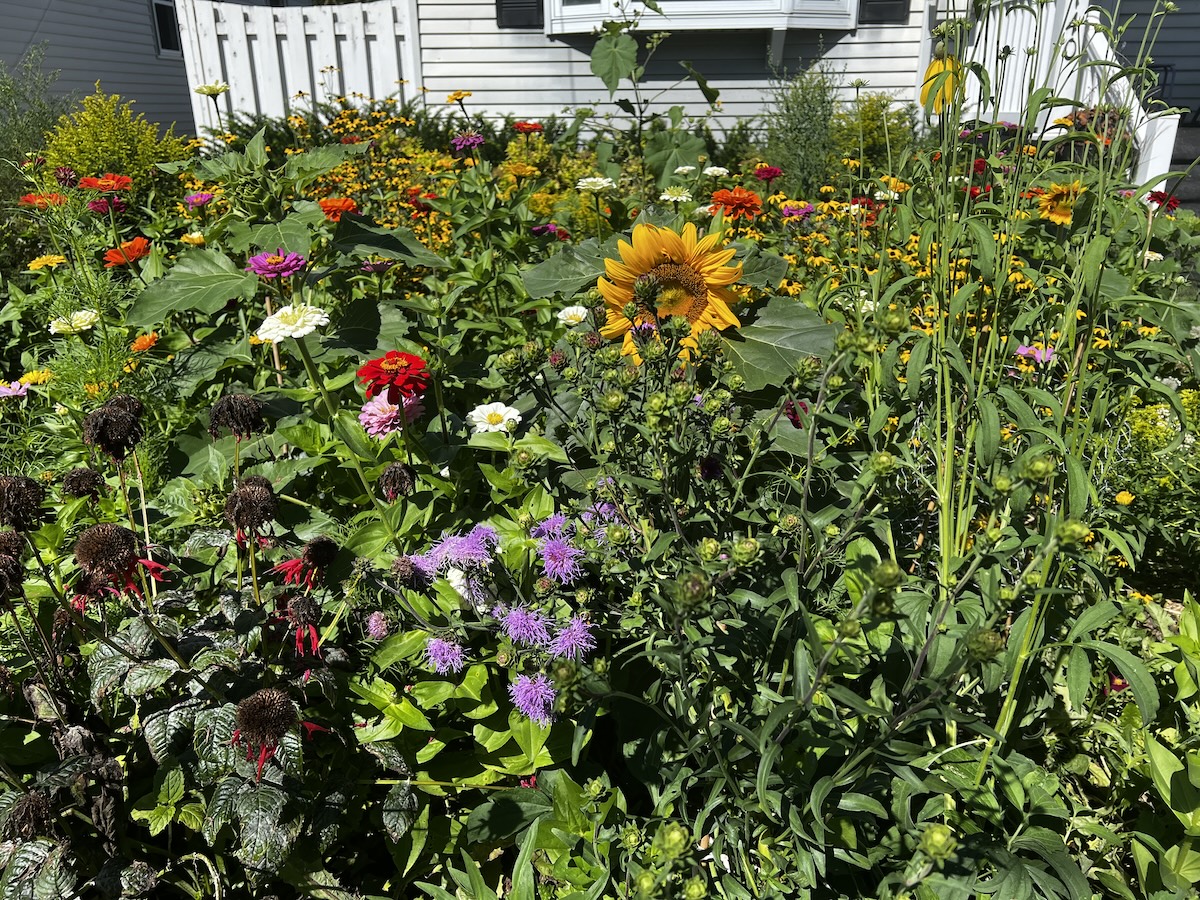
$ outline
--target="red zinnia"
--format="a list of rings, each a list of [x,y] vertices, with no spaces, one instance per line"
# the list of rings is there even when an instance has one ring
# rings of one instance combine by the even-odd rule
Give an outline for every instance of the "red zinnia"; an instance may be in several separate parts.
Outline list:
[[[1148,200],[1153,203],[1160,209],[1168,213],[1175,211],[1179,206],[1180,202],[1178,198],[1163,191],[1154,191],[1149,193]]]
[[[384,357],[372,360],[357,370],[358,378],[367,385],[365,397],[369,400],[386,388],[388,401],[394,404],[400,402],[401,397],[411,397],[426,390],[429,383],[429,373],[424,360],[412,354],[394,350],[386,353]]]
[[[108,250],[105,255],[106,269],[131,263],[147,256],[150,251],[150,243],[146,238],[139,236],[129,241],[122,242],[119,247]]]
[[[544,128],[540,123],[524,121],[519,121],[514,123],[513,127],[517,132],[522,134],[537,133],[543,132]]]
[[[987,169],[987,160],[984,158],[975,158],[973,165],[973,170],[975,174],[983,174]]]
[[[78,187],[85,189],[91,189],[106,192],[112,192],[128,190],[132,187],[132,179],[127,176],[111,173],[107,173],[99,177],[84,177],[79,180]]]
[[[49,193],[45,194],[33,193],[22,195],[17,204],[22,207],[30,207],[40,209],[45,209],[50,206],[59,206],[66,202],[66,197],[58,193]]]
[[[742,217],[753,219],[761,210],[761,198],[755,193],[738,186],[731,190],[723,189],[716,191],[712,197],[713,203],[709,211],[715,213],[722,208],[725,215],[732,220]]]
[[[780,177],[783,173],[779,167],[763,165],[756,168],[754,174],[756,178],[767,183],[768,189],[774,180]]]
[[[344,213],[357,213],[358,209],[356,202],[349,198],[327,198],[317,201],[324,213],[327,220],[335,222],[339,221]]]

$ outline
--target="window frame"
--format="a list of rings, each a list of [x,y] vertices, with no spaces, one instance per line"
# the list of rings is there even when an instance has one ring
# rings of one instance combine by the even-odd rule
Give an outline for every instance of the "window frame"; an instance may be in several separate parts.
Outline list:
[[[180,33],[178,11],[173,0],[149,0],[149,9],[155,44],[156,56],[160,58],[171,59],[183,59],[182,35]],[[159,8],[169,9],[175,24],[175,42],[179,49],[164,47],[158,12]]]
[[[851,31],[857,27],[859,0],[740,0],[735,11],[727,0],[659,0],[666,16],[647,11],[642,20],[643,30],[656,31],[822,29]],[[613,17],[612,0],[545,0],[545,31],[547,35],[593,33],[607,20]]]

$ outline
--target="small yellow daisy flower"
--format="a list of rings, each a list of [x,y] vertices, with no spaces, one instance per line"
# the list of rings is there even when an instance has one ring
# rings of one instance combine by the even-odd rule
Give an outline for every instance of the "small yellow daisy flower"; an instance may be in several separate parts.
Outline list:
[[[1135,501],[1135,495],[1128,491],[1122,490],[1116,494],[1114,499],[1117,504],[1121,506],[1129,506]]]

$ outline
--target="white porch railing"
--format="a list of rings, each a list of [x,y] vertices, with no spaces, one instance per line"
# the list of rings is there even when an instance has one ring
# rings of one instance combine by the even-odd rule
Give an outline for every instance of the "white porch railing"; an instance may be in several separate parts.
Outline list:
[[[1168,172],[1180,116],[1146,109],[1129,77],[1115,78],[1115,73],[1124,65],[1101,28],[1100,12],[1084,0],[1053,0],[1041,5],[1013,0],[999,0],[975,26],[965,61],[979,61],[992,78],[993,105],[986,112],[969,108],[978,94],[978,83],[967,85],[967,116],[1024,122],[1026,102],[1032,88],[1050,87],[1056,96],[1078,99],[1086,107],[1104,105],[1128,110],[1128,124],[1133,134],[1138,157],[1131,181],[1140,184]],[[1041,111],[1035,127],[1043,134],[1054,120],[1074,110],[1065,106]]]
[[[422,81],[416,0],[386,0],[330,6],[296,7],[251,6],[213,0],[176,0],[189,88],[222,80],[230,85],[230,91],[218,98],[227,121],[231,112],[283,116],[295,109],[307,109],[311,104],[357,93],[376,99],[397,95],[403,100],[412,97]],[[214,105],[208,97],[193,94],[192,105],[198,134],[219,127]]]

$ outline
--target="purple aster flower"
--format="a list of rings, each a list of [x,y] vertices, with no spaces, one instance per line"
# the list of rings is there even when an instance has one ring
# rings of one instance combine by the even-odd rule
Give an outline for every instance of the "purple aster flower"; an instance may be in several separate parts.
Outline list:
[[[1017,355],[1027,359],[1031,359],[1038,364],[1044,364],[1050,362],[1054,355],[1054,348],[1041,348],[1025,345],[1020,345],[1015,352]]]
[[[533,721],[543,726],[549,726],[553,718],[553,709],[557,694],[549,679],[543,673],[532,676],[520,675],[509,687],[510,696],[518,711]]]
[[[523,604],[504,611],[498,618],[507,637],[515,643],[533,646],[544,646],[550,642],[547,619],[540,611],[527,609]]]
[[[596,644],[595,639],[591,632],[591,626],[580,617],[572,617],[566,625],[558,631],[547,650],[554,656],[572,660],[581,659],[583,655],[595,648]]]
[[[375,611],[367,618],[366,628],[368,635],[375,640],[381,640],[387,637],[389,633],[389,628],[386,616],[382,611]]]
[[[430,638],[427,643],[426,651],[428,660],[437,674],[442,674],[461,671],[465,665],[464,650],[458,643],[440,638]]]
[[[480,146],[484,141],[483,136],[474,130],[467,130],[451,139],[451,143],[456,152],[462,152]]]
[[[437,561],[439,569],[456,568],[467,570],[485,568],[492,562],[492,553],[498,542],[497,534],[491,527],[480,524],[464,535],[444,535],[431,552],[432,557]]]
[[[385,259],[383,260],[370,260],[362,264],[360,268],[361,272],[369,274],[381,274],[387,272],[396,264],[396,260],[391,260]]]
[[[557,580],[560,584],[569,585],[583,573],[578,561],[585,553],[561,538],[550,538],[543,541],[540,548],[545,577]]]
[[[611,522],[617,519],[617,508],[613,503],[605,501],[595,503],[589,510],[583,511],[580,517],[585,524],[592,526]]]
[[[562,535],[567,521],[565,516],[561,513],[555,513],[544,520],[532,529],[530,533],[533,538],[539,538],[558,537]]]
[[[281,248],[274,253],[265,252],[249,258],[245,270],[267,279],[290,276],[302,270],[306,264],[305,258],[299,254],[294,252],[285,254]]]
[[[189,195],[184,198],[185,204],[192,210],[206,206],[209,203],[214,199],[214,194],[206,192],[201,192]]]

